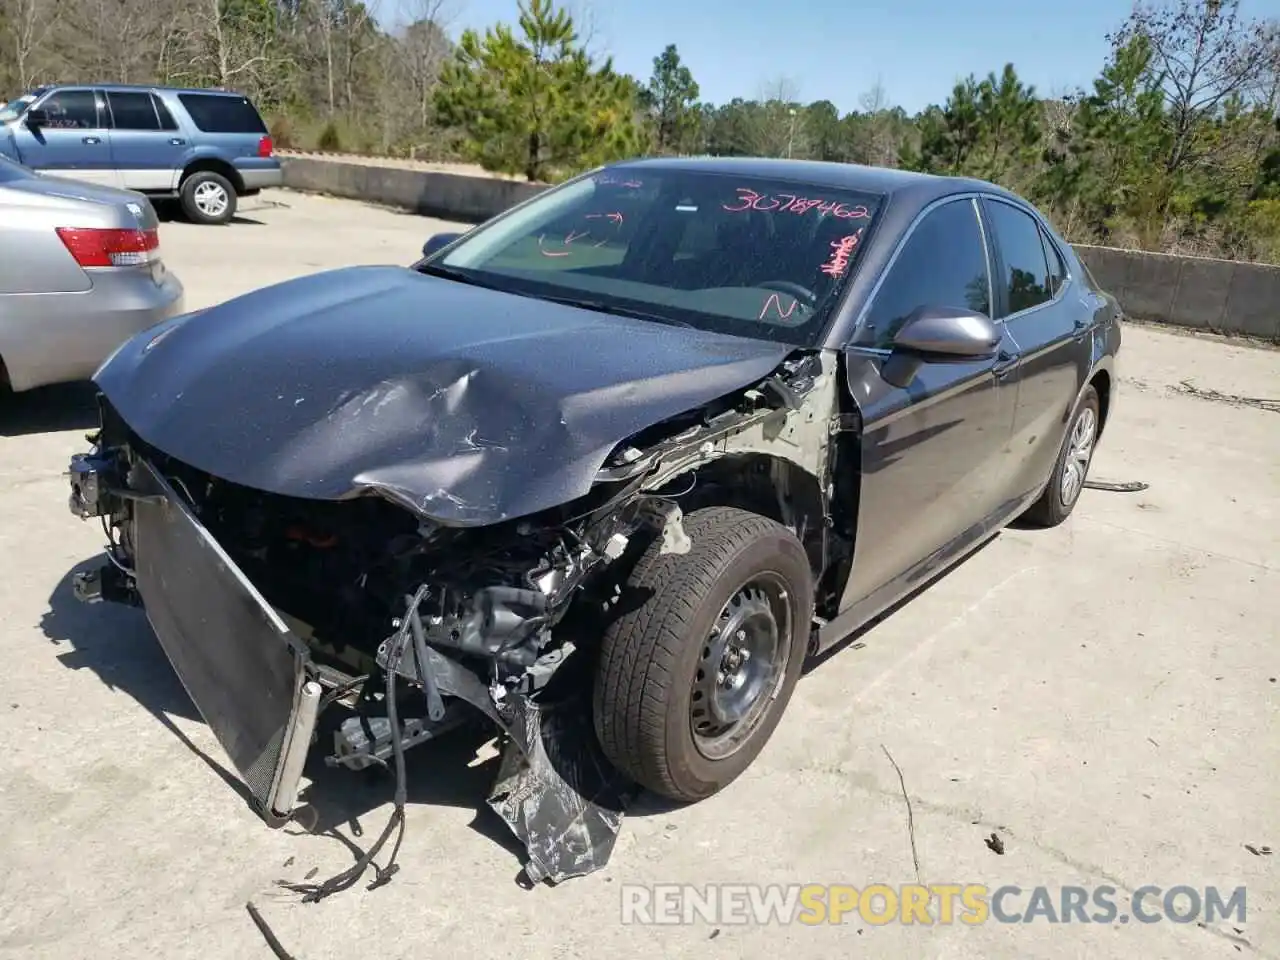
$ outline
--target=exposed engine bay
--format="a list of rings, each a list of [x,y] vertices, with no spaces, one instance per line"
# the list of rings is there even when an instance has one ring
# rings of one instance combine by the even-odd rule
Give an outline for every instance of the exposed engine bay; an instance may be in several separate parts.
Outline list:
[[[274,771],[274,793],[259,791],[265,818],[282,822],[291,816],[302,754],[312,747],[317,714],[337,715],[325,763],[355,770],[384,766],[397,776],[396,812],[383,835],[358,865],[325,883],[297,888],[312,900],[348,888],[372,865],[382,883],[395,867],[377,867],[374,858],[404,817],[404,750],[461,725],[481,720],[499,728],[506,749],[489,803],[528,848],[527,879],[556,881],[595,870],[607,863],[626,805],[638,791],[595,748],[589,708],[591,645],[626,579],[628,557],[657,537],[666,553],[690,549],[681,516],[698,503],[734,502],[775,517],[794,531],[809,554],[820,592],[849,560],[852,532],[828,509],[834,493],[831,434],[847,428],[833,358],[811,352],[791,358],[766,381],[628,439],[609,456],[588,496],[541,513],[484,526],[447,526],[376,493],[339,500],[304,499],[251,489],[205,473],[150,446],[117,415],[105,397],[93,450],[72,462],[72,513],[102,519],[111,564],[79,578],[76,590],[83,601],[115,601],[144,607],[180,674],[184,655],[165,638],[164,617],[182,621],[175,597],[208,605],[188,622],[207,624],[228,606],[257,601],[295,645],[298,677],[278,687],[311,701],[295,699],[280,745],[263,751]],[[213,567],[194,567],[183,582],[173,554],[161,555],[158,528],[175,511],[189,519],[187,537],[215,543],[220,581],[241,598],[216,600],[200,586]],[[171,590],[171,615],[154,613],[160,591]],[[244,668],[245,684],[264,668]],[[161,569],[145,567],[148,548]]]

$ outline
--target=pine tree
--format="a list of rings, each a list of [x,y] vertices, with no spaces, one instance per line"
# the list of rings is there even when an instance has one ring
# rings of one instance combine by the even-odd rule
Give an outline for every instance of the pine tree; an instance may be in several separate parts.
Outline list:
[[[454,59],[445,67],[436,99],[437,116],[444,124],[466,132],[465,148],[473,159],[492,172],[522,173],[529,181],[551,181],[593,165],[634,154],[644,141],[636,123],[636,84],[614,72],[610,59],[596,65],[580,44],[571,16],[551,0],[522,0],[519,6],[519,35],[503,23],[487,30],[482,38],[475,30],[464,31]]]

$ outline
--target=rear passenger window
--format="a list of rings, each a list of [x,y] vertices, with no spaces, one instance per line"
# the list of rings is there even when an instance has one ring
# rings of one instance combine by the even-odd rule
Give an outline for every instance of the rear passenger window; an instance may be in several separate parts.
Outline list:
[[[161,128],[152,102],[151,94],[144,92],[124,92],[108,91],[107,98],[113,120],[114,130],[157,131]]]
[[[178,98],[199,130],[210,133],[267,134],[267,128],[256,110],[247,98],[227,95],[193,94],[180,94]]]
[[[152,93],[151,98],[162,130],[169,131],[177,130],[178,126],[172,115],[163,101]]]
[[[1016,313],[1049,301],[1052,297],[1046,253],[1039,226],[1031,216],[1009,204],[997,201],[986,201],[986,207],[1004,267],[1004,273],[1000,279],[1007,298],[1007,309],[1003,315]]]
[[[911,313],[921,307],[947,307],[970,310],[990,316],[989,277],[987,254],[975,208],[971,200],[958,200],[947,203],[928,214],[912,232],[875,296],[865,323],[855,336],[854,343],[883,348],[891,347],[893,338]]]
[[[38,105],[48,114],[48,129],[100,129],[96,94],[91,90],[64,90],[51,95]]]
[[[1045,249],[1048,262],[1048,287],[1051,298],[1056,297],[1066,278],[1066,267],[1057,245],[1051,240],[1046,232],[1042,230],[1041,236]]]

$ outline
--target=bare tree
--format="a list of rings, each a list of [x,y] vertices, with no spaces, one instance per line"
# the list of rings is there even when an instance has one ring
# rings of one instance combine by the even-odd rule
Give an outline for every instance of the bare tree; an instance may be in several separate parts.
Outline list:
[[[1166,169],[1172,173],[1200,159],[1195,135],[1203,120],[1217,115],[1230,99],[1250,93],[1264,74],[1271,51],[1268,42],[1271,26],[1239,16],[1239,0],[1174,0],[1159,7],[1150,3],[1137,3],[1122,29],[1109,38],[1117,46],[1124,46],[1136,37],[1145,38],[1152,50],[1151,74],[1161,80],[1173,128],[1174,142],[1166,158]]]
[[[859,106],[865,117],[865,127],[868,137],[866,148],[867,162],[876,166],[892,166],[897,162],[898,146],[895,119],[890,112],[891,104],[882,80],[878,76],[871,87],[859,97]]]
[[[0,0],[0,27],[7,26],[7,34],[4,55],[13,55],[13,79],[24,92],[34,86],[39,75],[46,43],[56,22],[62,0]]]
[[[608,40],[608,31],[602,25],[602,21],[608,19],[601,14],[601,7],[607,0],[562,0],[562,5],[571,17],[578,35],[578,43],[594,61],[607,55],[611,45]]]
[[[1254,100],[1266,107],[1273,115],[1280,114],[1280,22],[1273,22],[1266,25],[1263,41],[1265,52],[1259,78],[1254,90]]]
[[[227,0],[202,0],[192,10],[193,34],[191,38],[194,51],[191,63],[205,72],[217,87],[246,89],[258,95],[272,86],[271,72],[278,59],[274,48],[276,39],[274,31],[257,22],[236,20],[231,14]]]
[[[353,3],[343,0],[342,44],[343,52],[342,61],[343,75],[344,107],[351,110],[356,102],[355,89],[362,60],[377,47],[379,36],[377,26],[378,0],[365,0],[361,3]]]
[[[1069,136],[1081,100],[1084,94],[1080,90],[1061,87],[1056,87],[1050,90],[1048,97],[1044,102],[1045,125],[1052,136]]]
[[[413,0],[413,16],[397,39],[396,48],[399,55],[400,70],[412,91],[419,125],[425,128],[430,120],[432,94],[439,78],[441,69],[448,55],[450,46],[446,31],[455,13],[449,0]]]
[[[404,133],[419,136],[431,126],[432,101],[442,68],[451,51],[448,28],[460,11],[460,0],[409,0],[401,8],[400,21],[394,27],[392,36],[384,49],[388,64],[380,103],[384,144],[390,146],[391,141]]]
[[[174,0],[158,0],[153,4],[142,4],[125,0],[60,0],[60,18],[55,30],[65,58],[78,68],[70,79],[92,78],[104,82],[148,82],[158,78],[167,79],[167,74],[157,74],[159,63],[155,52],[175,37],[190,34],[190,23]]]
[[[762,102],[774,102],[790,104],[799,102],[801,91],[800,85],[795,79],[784,75],[769,78],[761,84],[758,93],[758,99]]]
[[[761,83],[757,103],[752,113],[748,136],[751,151],[761,156],[785,157],[804,156],[808,153],[807,133],[804,121],[804,106],[799,102],[800,86],[792,77],[778,76]]]
[[[859,108],[868,115],[875,115],[889,108],[890,104],[882,79],[878,77],[871,87],[859,97]]]

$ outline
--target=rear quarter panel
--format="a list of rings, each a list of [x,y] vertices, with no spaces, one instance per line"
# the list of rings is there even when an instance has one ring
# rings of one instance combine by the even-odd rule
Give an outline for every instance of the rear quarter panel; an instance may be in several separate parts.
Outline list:
[[[1122,341],[1123,308],[1118,299],[1101,284],[1074,247],[1067,243],[1055,231],[1055,236],[1070,262],[1069,266],[1078,283],[1077,296],[1083,309],[1093,312],[1088,361],[1089,368],[1081,392],[1087,384],[1098,383],[1100,373],[1106,376],[1101,398],[1104,407],[1100,435],[1112,420],[1116,409],[1118,355]]]
[[[0,187],[0,221],[4,222],[0,235],[0,261],[5,267],[0,273],[0,296],[36,293],[75,292],[91,289],[91,282],[54,231],[59,227],[130,227],[114,208]],[[0,326],[4,322],[0,312]]]
[[[190,145],[183,157],[182,168],[201,160],[218,160],[226,162],[241,171],[274,171],[280,169],[280,160],[274,157],[264,158],[257,156],[261,138],[268,135],[267,131],[250,133],[227,133],[203,131],[198,128],[177,93],[160,91],[159,95],[181,128]]]
[[[113,348],[130,335],[183,308],[183,288],[178,278],[164,275],[158,283],[147,268],[130,267],[87,272],[78,265],[55,231],[59,227],[132,229],[140,224],[122,204],[131,198],[145,205],[142,227],[156,228],[155,213],[143,198],[121,193],[121,203],[80,199],[0,186],[0,337],[0,349],[13,389],[21,390],[51,382],[87,377]]]

